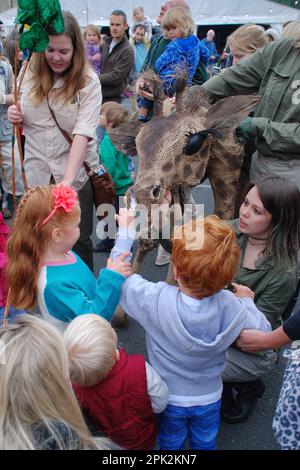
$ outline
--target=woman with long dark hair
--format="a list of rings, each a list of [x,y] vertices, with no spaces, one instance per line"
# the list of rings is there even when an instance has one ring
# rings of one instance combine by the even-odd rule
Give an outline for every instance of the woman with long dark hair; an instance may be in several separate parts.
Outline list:
[[[247,191],[240,209],[239,218],[232,222],[236,232],[238,241],[241,251],[240,265],[234,280],[238,285],[245,285],[254,291],[256,306],[264,313],[274,329],[281,326],[281,317],[295,291],[297,283],[297,253],[299,249],[300,219],[300,192],[296,185],[280,177],[267,177],[255,183],[251,183]],[[270,349],[261,353],[247,353],[233,347],[229,349],[227,365],[223,375],[225,384],[223,405],[223,418],[230,423],[240,422],[249,417],[254,403],[264,390],[264,386],[260,378],[270,371],[277,360],[277,353]]]

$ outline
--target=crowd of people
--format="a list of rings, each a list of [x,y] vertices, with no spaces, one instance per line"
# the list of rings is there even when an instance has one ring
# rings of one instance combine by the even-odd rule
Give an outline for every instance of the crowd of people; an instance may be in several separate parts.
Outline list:
[[[150,450],[215,449],[221,418],[232,424],[248,419],[265,388],[262,378],[276,367],[281,347],[300,339],[300,309],[289,317],[299,285],[300,213],[300,134],[297,84],[300,43],[300,24],[292,21],[285,25],[281,39],[275,30],[248,23],[236,29],[228,38],[223,53],[217,51],[214,31],[209,28],[206,39],[200,41],[186,0],[165,1],[157,19],[160,30],[156,33],[142,6],[134,9],[130,29],[124,11],[114,9],[110,16],[110,36],[103,35],[96,25],[88,25],[83,32],[73,14],[63,11],[64,33],[57,34],[50,30],[47,50],[33,53],[30,58],[18,53],[18,34],[15,28],[3,43],[0,60],[0,132],[1,194],[7,205],[0,214],[0,340],[4,347],[0,351],[0,449],[109,449]],[[244,159],[235,199],[235,219],[226,222],[213,215],[193,220],[176,229],[172,240],[161,240],[160,254],[173,264],[174,286],[165,282],[153,283],[132,271],[131,251],[136,235],[134,208],[120,209],[120,203],[134,182],[131,158],[114,146],[110,132],[134,119],[122,103],[128,85],[135,82],[138,109],[134,126],[146,126],[151,117],[155,97],[139,77],[143,70],[153,70],[161,79],[164,98],[172,103],[178,91],[176,78],[184,77],[187,86],[198,85],[213,103],[229,96],[257,93],[261,98],[253,112],[238,125],[235,138],[244,146]],[[296,348],[285,353],[289,360],[273,422],[275,436],[283,449],[299,449],[300,416],[299,395],[299,355]],[[113,178],[117,197],[114,209],[118,232],[115,240],[104,238],[93,248],[91,239],[94,223],[93,190],[87,169],[98,168],[100,162]],[[149,364],[142,354],[131,355],[118,346],[117,336],[110,323],[118,304],[145,329]],[[94,276],[93,252],[109,252],[106,267]],[[167,215],[171,202],[168,187],[161,199],[162,214]],[[22,127],[24,146],[16,144],[14,134]],[[225,69],[215,76],[213,65],[222,61]],[[193,240],[195,231],[204,235],[198,246]],[[164,216],[154,228],[159,234],[165,222]],[[14,74],[19,76],[18,93],[14,93]],[[14,213],[11,229],[3,221]]]

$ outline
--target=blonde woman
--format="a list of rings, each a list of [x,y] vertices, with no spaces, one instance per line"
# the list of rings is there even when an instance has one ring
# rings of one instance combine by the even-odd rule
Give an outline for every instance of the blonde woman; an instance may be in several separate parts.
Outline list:
[[[282,37],[283,38],[293,38],[299,41],[300,41],[300,22],[293,21],[289,23],[284,27],[283,26]]]
[[[0,350],[0,404],[1,408],[0,423],[0,449],[5,450],[48,450],[107,449],[118,448],[113,443],[101,438],[93,438],[86,425],[71,386],[69,377],[67,356],[60,333],[52,326],[40,319],[24,314],[12,324],[0,328],[0,340],[3,347]]]
[[[98,165],[96,137],[96,129],[99,121],[102,96],[98,77],[88,64],[81,31],[77,21],[71,13],[64,12],[64,33],[57,35],[50,32],[48,48],[43,52],[33,54],[22,85],[20,104],[11,106],[8,110],[8,119],[14,124],[22,124],[26,138],[25,151],[25,171],[29,187],[61,182],[65,185],[71,185],[78,193],[82,213],[80,226],[81,234],[75,250],[93,271],[93,260],[91,236],[93,225],[93,201],[91,184],[83,163],[85,161],[92,167]],[[71,147],[51,116],[51,108],[60,127],[74,139]]]
[[[265,31],[263,27],[258,25],[249,23],[241,26],[232,33],[227,39],[227,45],[229,46],[231,54],[233,58],[233,65],[246,58],[258,50],[266,46],[268,42]]]

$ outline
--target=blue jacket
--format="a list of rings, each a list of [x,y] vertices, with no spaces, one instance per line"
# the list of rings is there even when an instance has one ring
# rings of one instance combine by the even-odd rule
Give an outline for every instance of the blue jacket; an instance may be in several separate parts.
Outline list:
[[[191,35],[191,36],[174,40],[169,43],[165,50],[155,62],[155,72],[158,73],[163,82],[164,92],[169,96],[173,96],[175,92],[176,76],[176,70],[181,67],[187,69],[188,75],[188,79],[187,84],[190,86],[198,64],[201,55],[206,63],[210,56],[209,52],[203,44],[195,35]]]

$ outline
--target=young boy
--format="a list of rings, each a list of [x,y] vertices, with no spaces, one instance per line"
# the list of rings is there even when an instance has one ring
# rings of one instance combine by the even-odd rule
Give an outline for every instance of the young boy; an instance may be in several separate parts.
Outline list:
[[[242,330],[250,326],[265,331],[270,331],[270,325],[263,314],[257,309],[252,299],[254,294],[248,287],[236,285],[236,294],[224,289],[231,281],[236,271],[240,252],[234,231],[227,223],[212,215],[184,225],[182,233],[176,231],[173,240],[172,260],[174,265],[174,276],[178,283],[178,288],[164,282],[152,283],[135,274],[127,278],[122,286],[120,305],[127,313],[144,327],[150,364],[159,374],[168,386],[170,395],[167,407],[159,417],[159,428],[158,443],[160,449],[173,450],[184,450],[187,437],[191,449],[215,450],[220,417],[220,402],[222,391],[222,374],[226,364],[226,351],[237,338]],[[119,226],[119,249],[129,253],[131,240],[125,238],[126,210],[118,216]],[[195,233],[199,236],[200,242],[191,244]],[[117,256],[118,252],[116,247],[111,253],[111,257]]]
[[[117,214],[119,210],[119,198],[125,195],[126,191],[133,183],[129,169],[130,161],[129,157],[117,150],[110,140],[108,133],[110,129],[114,128],[130,119],[130,113],[122,105],[115,102],[106,102],[102,107],[99,124],[100,126],[105,128],[105,132],[98,151],[100,160],[106,167],[114,182],[116,191],[117,199],[115,205],[115,210]],[[115,240],[107,238],[100,241],[94,249],[94,252],[109,252],[113,247]]]
[[[128,355],[124,349],[118,349],[116,333],[107,321],[97,315],[92,314],[80,315],[70,323],[64,334],[64,340],[69,360],[70,377],[73,384],[73,388],[78,400],[93,422],[105,435],[124,448],[134,450],[151,450],[155,448],[157,428],[155,413],[161,413],[166,406],[168,399],[168,389],[159,376],[145,360],[142,355]]]

